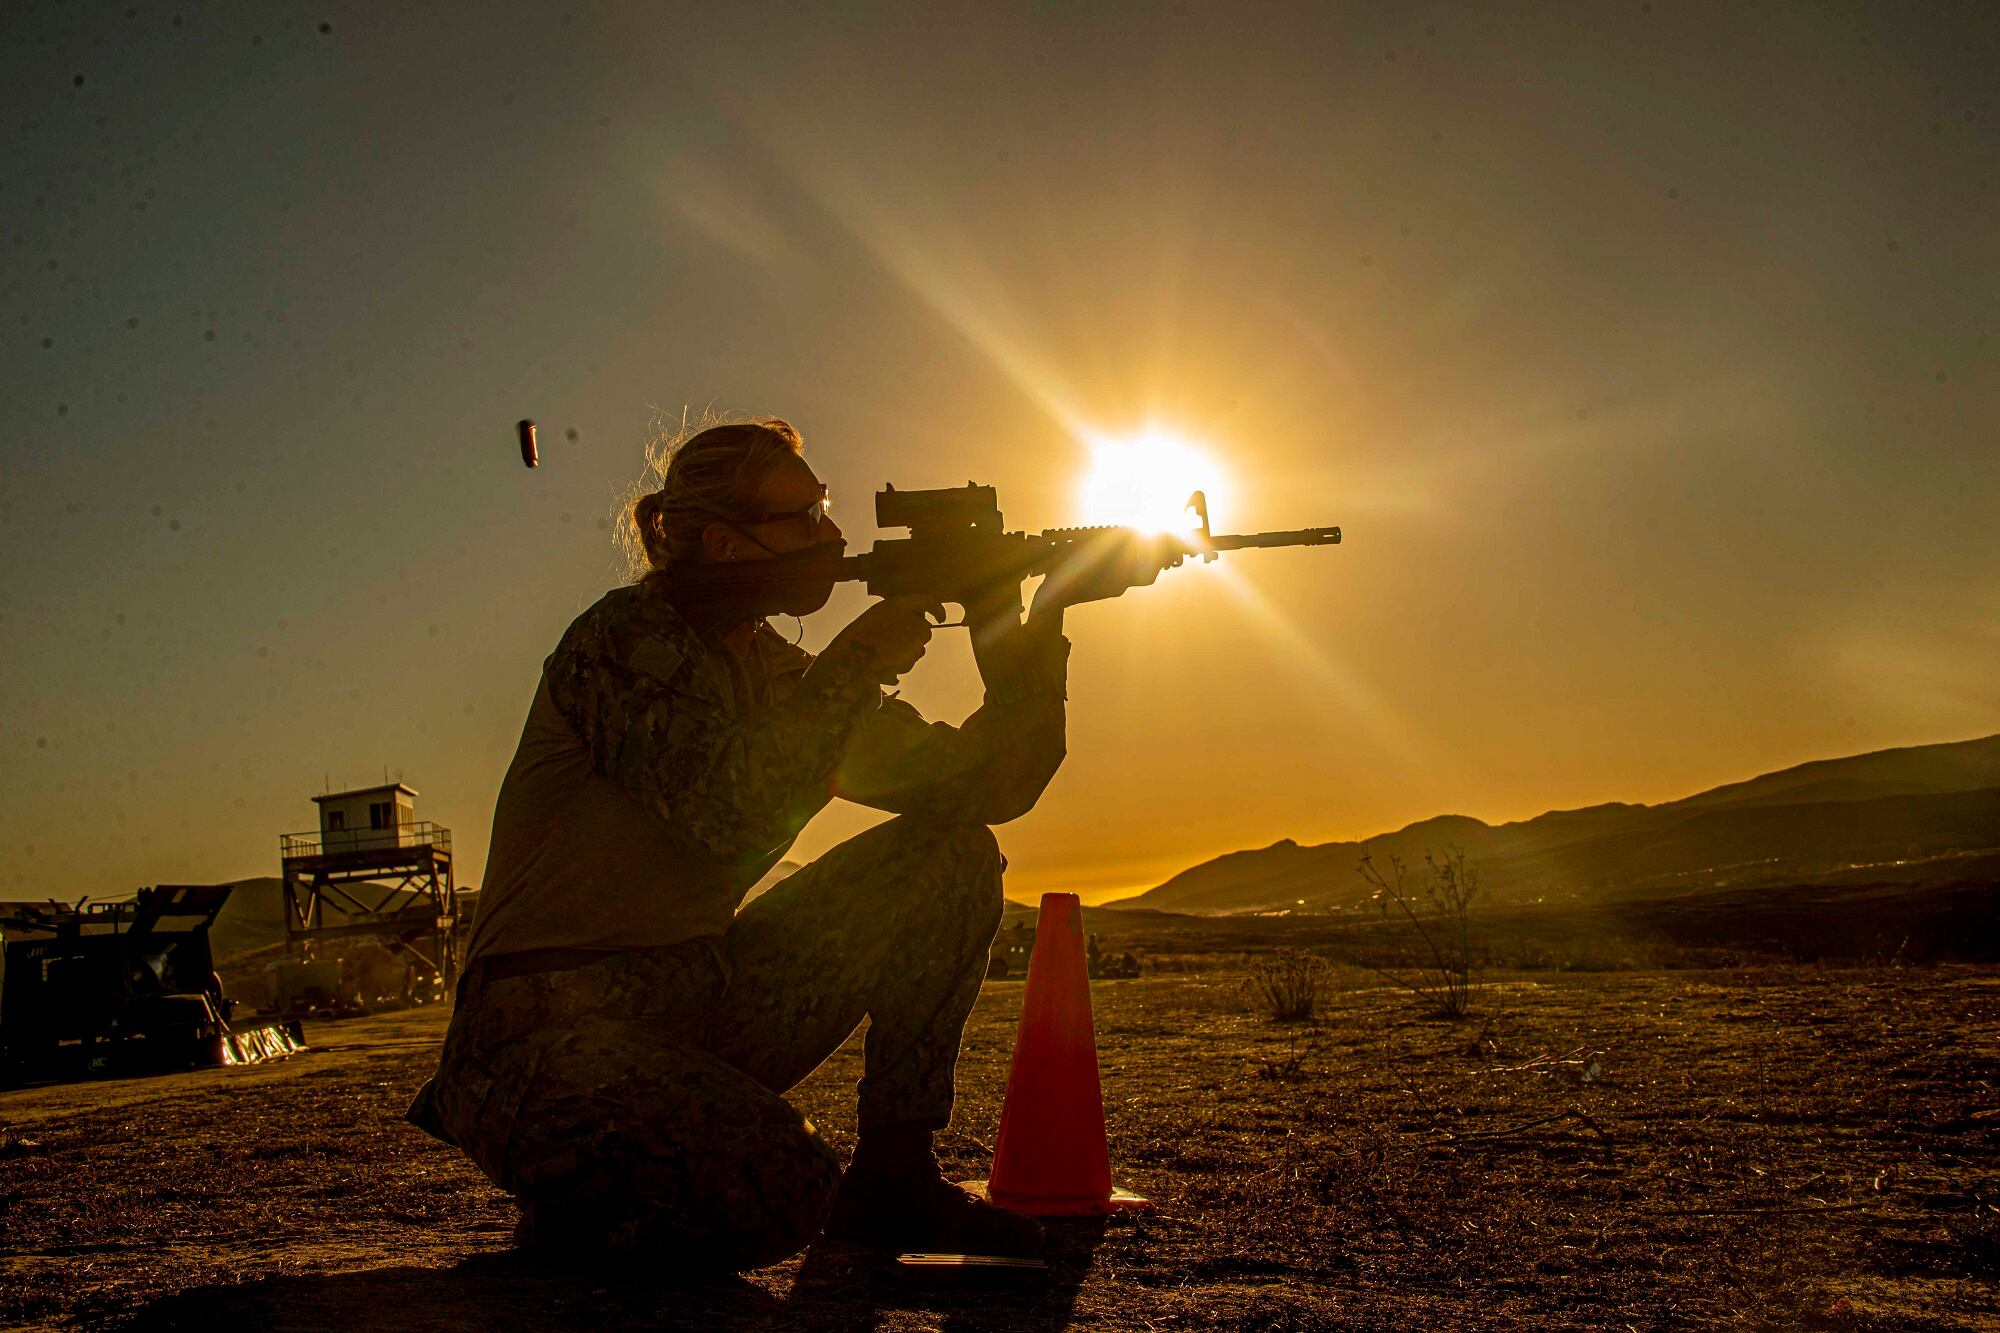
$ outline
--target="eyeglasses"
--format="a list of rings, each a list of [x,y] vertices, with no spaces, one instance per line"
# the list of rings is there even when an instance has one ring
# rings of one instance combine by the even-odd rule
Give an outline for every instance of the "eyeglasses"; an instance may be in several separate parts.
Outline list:
[[[827,494],[827,487],[823,482],[819,487],[820,497],[800,509],[736,518],[735,522],[746,525],[756,525],[796,520],[803,520],[808,539],[816,539],[821,523],[830,509],[830,500]]]

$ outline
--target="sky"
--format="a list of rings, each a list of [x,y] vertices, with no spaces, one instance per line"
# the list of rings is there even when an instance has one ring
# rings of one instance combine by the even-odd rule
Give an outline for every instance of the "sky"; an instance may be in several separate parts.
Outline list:
[[[1813,758],[2000,732],[2000,10],[1975,4],[1164,5],[14,4],[0,8],[0,399],[7,407],[0,522],[0,898],[67,898],[278,873],[278,835],[314,826],[313,794],[399,775],[454,836],[460,884],[480,882],[494,799],[545,658],[570,620],[627,577],[609,530],[659,425],[704,412],[780,415],[799,426],[855,550],[874,540],[878,488],[994,484],[1012,529],[1079,523],[1093,439],[1170,430],[1210,458],[1216,531],[1342,525],[1341,547],[1244,553],[1071,614],[1070,758],[1036,809],[1000,831],[1013,897],[1060,889],[1114,898],[1233,848],[1362,836],[1449,811],[1499,822],[1601,801],[1657,801]],[[903,693],[931,718],[962,719],[980,692],[962,631],[943,631]],[[793,856],[812,857],[880,817],[839,806],[811,824]],[[821,646],[866,600],[847,588],[801,632]],[[519,417],[541,422],[542,467],[523,469],[512,432]]]

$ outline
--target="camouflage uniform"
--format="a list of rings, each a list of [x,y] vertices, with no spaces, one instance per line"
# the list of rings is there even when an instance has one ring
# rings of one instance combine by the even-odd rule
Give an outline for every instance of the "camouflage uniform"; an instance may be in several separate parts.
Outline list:
[[[699,899],[722,883],[736,902],[834,792],[900,813],[784,880],[745,909],[683,940],[583,954],[597,961],[488,980],[508,956],[479,933],[436,1077],[419,1095],[410,1118],[463,1149],[488,1177],[520,1198],[530,1228],[623,1249],[664,1251],[738,1268],[770,1263],[808,1244],[823,1222],[841,1171],[835,1154],[783,1096],[871,1016],[859,1102],[860,1127],[948,1123],[958,1042],[1000,917],[1002,859],[988,827],[1029,808],[1062,759],[1063,639],[1026,633],[978,649],[988,702],[959,728],[927,723],[904,701],[883,694],[856,662],[815,661],[762,629],[747,667],[640,589],[623,589],[579,618],[545,668],[544,686],[598,772],[633,794],[701,864],[663,873]],[[555,925],[562,940],[586,926]]]

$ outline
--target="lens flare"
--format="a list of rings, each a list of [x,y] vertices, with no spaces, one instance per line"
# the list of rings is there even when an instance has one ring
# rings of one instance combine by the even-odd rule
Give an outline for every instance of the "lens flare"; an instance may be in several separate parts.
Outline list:
[[[1226,481],[1209,455],[1183,437],[1160,428],[1149,428],[1133,436],[1099,436],[1089,440],[1093,464],[1079,491],[1082,523],[1126,525],[1151,532],[1188,532],[1198,526],[1194,515],[1185,508],[1192,491],[1205,491],[1212,510],[1226,512]]]

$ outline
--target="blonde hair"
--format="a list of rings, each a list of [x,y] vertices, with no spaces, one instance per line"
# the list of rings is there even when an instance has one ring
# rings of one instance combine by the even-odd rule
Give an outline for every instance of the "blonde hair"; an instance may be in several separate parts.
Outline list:
[[[783,457],[802,453],[803,438],[794,426],[773,416],[729,420],[707,416],[690,428],[685,418],[671,428],[662,421],[647,448],[647,469],[620,506],[619,541],[633,579],[698,559],[703,532],[711,521],[746,515],[754,503],[754,492],[770,465]]]

